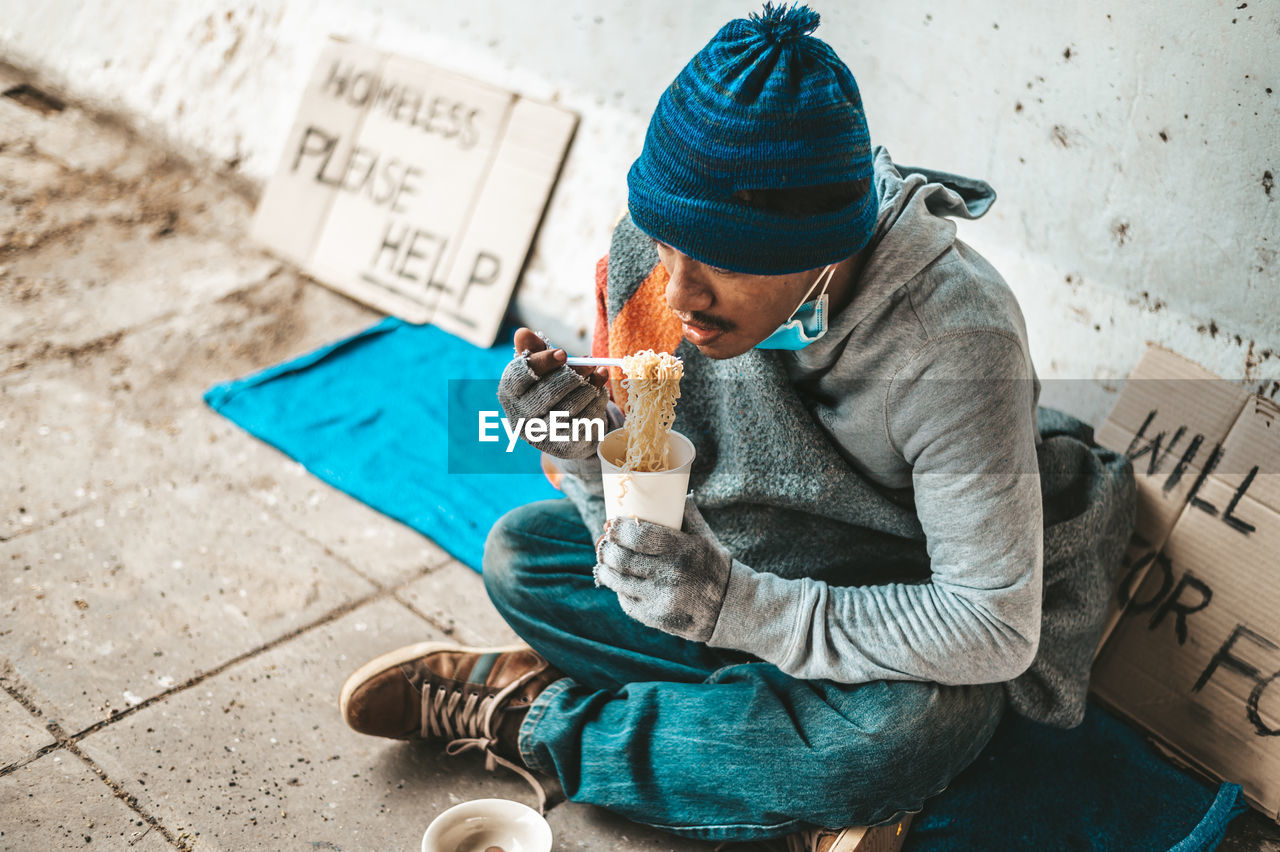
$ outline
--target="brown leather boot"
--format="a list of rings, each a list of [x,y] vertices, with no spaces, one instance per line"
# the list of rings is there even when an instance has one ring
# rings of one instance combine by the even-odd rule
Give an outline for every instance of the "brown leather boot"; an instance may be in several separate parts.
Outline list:
[[[522,645],[499,648],[471,648],[450,643],[428,642],[407,646],[380,656],[357,669],[344,684],[340,698],[340,712],[350,728],[365,734],[403,740],[441,740],[450,755],[477,748],[486,755],[486,767],[492,770],[496,762],[513,770],[530,782],[539,796],[540,809],[545,808],[545,794],[520,758],[517,741],[518,730],[532,702],[546,686],[564,676],[531,649]]]
[[[871,827],[851,827],[839,830],[812,830],[799,833],[788,838],[788,852],[898,852],[902,846],[913,815],[909,813],[900,820],[893,823]]]

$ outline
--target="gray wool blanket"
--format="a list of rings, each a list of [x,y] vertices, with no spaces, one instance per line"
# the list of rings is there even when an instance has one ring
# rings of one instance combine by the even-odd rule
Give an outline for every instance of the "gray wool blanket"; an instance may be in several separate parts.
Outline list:
[[[1005,686],[1012,706],[1020,715],[1061,727],[1074,727],[1083,720],[1092,658],[1101,636],[1110,598],[1119,582],[1123,553],[1135,524],[1136,490],[1130,463],[1122,455],[1094,446],[1091,429],[1073,417],[1042,407],[1039,411],[1040,444],[1038,454],[1045,523],[1044,540],[1044,586],[1040,648],[1029,670]]]

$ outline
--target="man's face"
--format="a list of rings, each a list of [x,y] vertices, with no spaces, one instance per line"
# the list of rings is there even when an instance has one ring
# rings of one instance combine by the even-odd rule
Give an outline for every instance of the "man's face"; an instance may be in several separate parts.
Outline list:
[[[790,318],[820,274],[821,268],[784,275],[752,275],[722,270],[702,263],[661,242],[655,242],[659,258],[670,276],[665,295],[668,305],[682,322],[685,338],[695,345],[705,356],[716,359],[727,359],[743,354],[768,337],[783,323]]]

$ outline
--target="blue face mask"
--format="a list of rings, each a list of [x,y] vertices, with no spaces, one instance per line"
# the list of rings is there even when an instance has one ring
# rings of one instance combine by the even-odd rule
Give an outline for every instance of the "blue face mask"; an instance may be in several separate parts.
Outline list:
[[[796,351],[804,348],[824,336],[827,330],[826,322],[829,300],[826,290],[835,268],[835,263],[826,267],[811,286],[800,306],[793,313],[790,319],[784,323],[767,338],[753,348]],[[817,299],[811,301],[807,298],[820,281],[823,286]]]

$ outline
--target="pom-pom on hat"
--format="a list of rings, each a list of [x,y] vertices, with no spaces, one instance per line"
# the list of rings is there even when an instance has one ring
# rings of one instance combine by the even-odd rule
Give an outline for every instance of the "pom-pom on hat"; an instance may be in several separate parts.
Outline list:
[[[650,236],[699,261],[728,270],[751,274],[783,274],[815,268],[847,258],[865,246],[874,230],[878,208],[874,182],[868,179],[866,193],[840,209],[802,217],[751,207],[733,197],[738,191],[808,188],[872,178],[873,164],[869,136],[858,88],[851,72],[827,44],[811,35],[820,16],[808,7],[765,4],[762,13],[729,22],[695,55],[660,98],[648,128],[643,150],[628,174],[629,211],[635,224]]]

